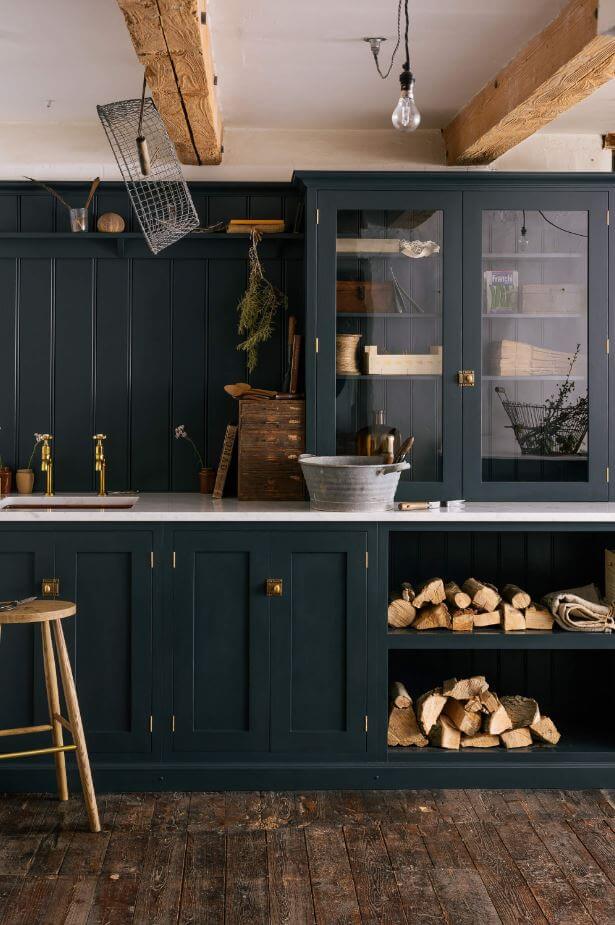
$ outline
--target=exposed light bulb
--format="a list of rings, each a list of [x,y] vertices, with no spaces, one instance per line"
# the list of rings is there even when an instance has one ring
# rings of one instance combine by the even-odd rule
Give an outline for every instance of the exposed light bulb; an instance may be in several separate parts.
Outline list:
[[[526,225],[523,225],[521,229],[520,235],[518,241],[518,246],[520,251],[527,251],[529,246],[529,242]]]
[[[414,80],[412,77],[408,82],[407,90],[403,86],[403,80],[401,94],[398,103],[392,114],[392,124],[397,131],[409,132],[415,131],[419,127],[421,119],[421,115],[414,98]]]

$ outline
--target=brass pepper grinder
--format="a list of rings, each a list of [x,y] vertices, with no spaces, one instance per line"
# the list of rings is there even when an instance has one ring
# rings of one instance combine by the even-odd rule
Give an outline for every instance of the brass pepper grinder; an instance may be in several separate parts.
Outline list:
[[[50,443],[53,439],[52,434],[43,434],[41,437],[42,442],[41,455],[41,471],[46,474],[46,485],[45,496],[50,497],[54,495],[53,484],[53,461],[51,451]]]
[[[95,452],[95,472],[99,473],[99,481],[98,496],[107,496],[106,477],[106,469],[107,467],[104,446],[104,442],[107,438],[105,434],[97,434],[93,436],[93,440],[96,441]]]

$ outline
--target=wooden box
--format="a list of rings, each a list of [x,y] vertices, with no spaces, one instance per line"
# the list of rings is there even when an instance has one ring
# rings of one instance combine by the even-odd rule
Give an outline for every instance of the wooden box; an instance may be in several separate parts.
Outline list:
[[[239,401],[238,499],[248,501],[269,500],[284,501],[303,500],[305,496],[304,482],[297,456],[305,451],[305,400],[261,400],[246,399]]]
[[[521,311],[527,314],[578,314],[585,313],[587,301],[587,290],[584,285],[567,283],[568,284],[526,284],[522,286]]]
[[[429,354],[378,354],[378,346],[370,345],[364,347],[364,373],[368,375],[442,375],[442,347],[438,345],[431,346]]]
[[[337,300],[336,305],[338,313],[394,313],[394,295],[392,283],[383,282],[337,281]]]

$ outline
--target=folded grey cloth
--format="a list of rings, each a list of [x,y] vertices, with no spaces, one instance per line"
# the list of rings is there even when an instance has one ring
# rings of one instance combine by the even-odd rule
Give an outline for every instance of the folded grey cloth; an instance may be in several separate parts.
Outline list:
[[[566,630],[574,631],[610,633],[615,625],[615,607],[601,600],[598,589],[594,583],[583,587],[553,592],[544,596],[542,601],[550,610],[559,626]]]

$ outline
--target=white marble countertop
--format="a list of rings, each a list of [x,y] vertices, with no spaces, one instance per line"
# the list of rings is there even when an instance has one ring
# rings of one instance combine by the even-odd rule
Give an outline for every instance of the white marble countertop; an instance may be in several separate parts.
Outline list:
[[[615,502],[467,502],[462,508],[404,512],[399,511],[338,513],[312,511],[308,503],[294,502],[241,502],[235,499],[212,500],[210,496],[188,493],[142,493],[132,509],[55,510],[51,508],[28,511],[4,510],[0,499],[0,523],[69,523],[98,522],[102,523],[175,522],[205,523],[224,522],[279,522],[283,523],[310,522],[358,522],[407,524],[414,523],[432,524],[494,522],[510,523],[561,522],[615,523]],[[44,498],[40,495],[37,500],[44,505]]]

